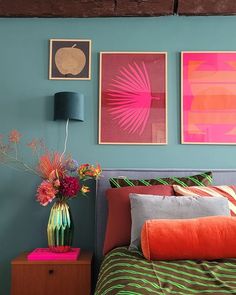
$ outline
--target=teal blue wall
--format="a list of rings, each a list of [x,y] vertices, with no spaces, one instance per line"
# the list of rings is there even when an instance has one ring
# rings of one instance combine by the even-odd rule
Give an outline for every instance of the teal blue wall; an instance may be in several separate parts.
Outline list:
[[[182,50],[236,50],[236,40],[235,35],[236,17],[163,17],[159,18],[115,18],[87,19],[0,19],[0,133],[6,133],[15,128],[19,129],[23,133],[26,141],[32,137],[44,137],[50,148],[63,150],[64,124],[52,121],[52,95],[59,91],[80,91],[86,95],[86,117],[84,123],[73,122],[70,126],[70,133],[68,145],[68,149],[80,162],[100,162],[103,167],[208,168],[235,168],[236,146],[230,146],[180,145],[180,57],[178,53]],[[168,51],[168,114],[169,144],[165,146],[109,146],[97,144],[98,107],[98,63],[100,51]],[[0,294],[9,294],[10,276],[10,260],[20,252],[40,246],[46,246],[46,240],[45,231],[50,208],[43,208],[35,202],[34,198],[36,186],[40,181],[36,177],[0,167]],[[83,38],[92,40],[92,81],[48,81],[48,42],[50,38]],[[71,202],[74,218],[77,225],[76,234],[76,245],[92,249],[93,245],[94,203],[94,195],[86,199],[78,199]]]

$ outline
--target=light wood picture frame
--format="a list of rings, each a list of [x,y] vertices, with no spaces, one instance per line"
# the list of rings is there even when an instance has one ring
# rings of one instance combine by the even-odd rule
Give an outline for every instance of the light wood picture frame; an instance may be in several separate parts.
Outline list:
[[[77,39],[49,39],[49,80],[91,80],[91,40]]]
[[[100,79],[99,102],[99,133],[98,144],[143,145],[165,145],[168,143],[167,134],[167,52],[100,52]]]

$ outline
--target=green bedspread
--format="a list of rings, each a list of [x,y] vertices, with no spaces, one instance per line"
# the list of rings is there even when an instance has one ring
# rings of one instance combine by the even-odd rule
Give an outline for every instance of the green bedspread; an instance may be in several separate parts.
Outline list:
[[[130,252],[124,247],[113,249],[105,258],[101,267],[95,293],[97,295],[109,295],[118,294],[123,295],[127,294],[131,295],[152,294],[205,294],[236,294],[236,259],[229,259],[214,261],[193,261],[189,260],[173,261],[148,261],[138,252]]]

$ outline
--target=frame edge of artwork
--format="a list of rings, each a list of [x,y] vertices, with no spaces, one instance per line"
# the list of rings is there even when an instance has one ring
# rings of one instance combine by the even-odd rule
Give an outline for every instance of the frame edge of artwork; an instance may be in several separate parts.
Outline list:
[[[151,146],[156,145],[160,146],[161,145],[168,145],[168,52],[166,51],[100,51],[99,54],[99,113],[99,124],[98,129],[99,127],[98,134],[98,144],[101,145],[149,145]],[[102,90],[102,61],[103,55],[107,55],[105,54],[163,54],[165,58],[165,127],[166,125],[165,132],[165,142],[161,143],[155,143],[147,142],[149,143],[123,142],[105,142],[101,140],[101,112]]]
[[[68,81],[75,80],[79,80],[83,81],[88,80],[86,81],[91,80],[91,69],[92,55],[91,51],[92,45],[92,39],[74,39],[76,38],[70,39],[53,38],[49,39],[49,62],[48,75],[48,79],[51,80],[70,80]],[[89,46],[88,57],[89,55],[88,73],[88,77],[76,78],[71,77],[67,78],[63,77],[54,77],[52,74],[52,46],[54,41],[63,42],[63,41],[74,42],[72,41],[81,42],[88,42]]]

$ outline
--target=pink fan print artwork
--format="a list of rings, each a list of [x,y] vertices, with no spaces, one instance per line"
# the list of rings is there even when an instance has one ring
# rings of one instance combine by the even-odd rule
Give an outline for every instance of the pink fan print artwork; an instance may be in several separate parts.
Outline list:
[[[145,128],[150,113],[151,103],[152,98],[150,82],[146,67],[144,61],[140,66],[134,62],[133,65],[129,63],[127,67],[122,67],[119,73],[113,80],[111,84],[112,89],[108,89],[110,98],[108,103],[110,107],[109,111],[113,116],[113,118],[118,120],[118,123],[121,128],[128,131],[128,133],[132,133],[137,132],[141,135]]]
[[[101,57],[101,70],[100,117],[100,143],[133,144],[166,144],[166,96],[165,85],[166,81],[165,54],[149,53],[103,53]]]

